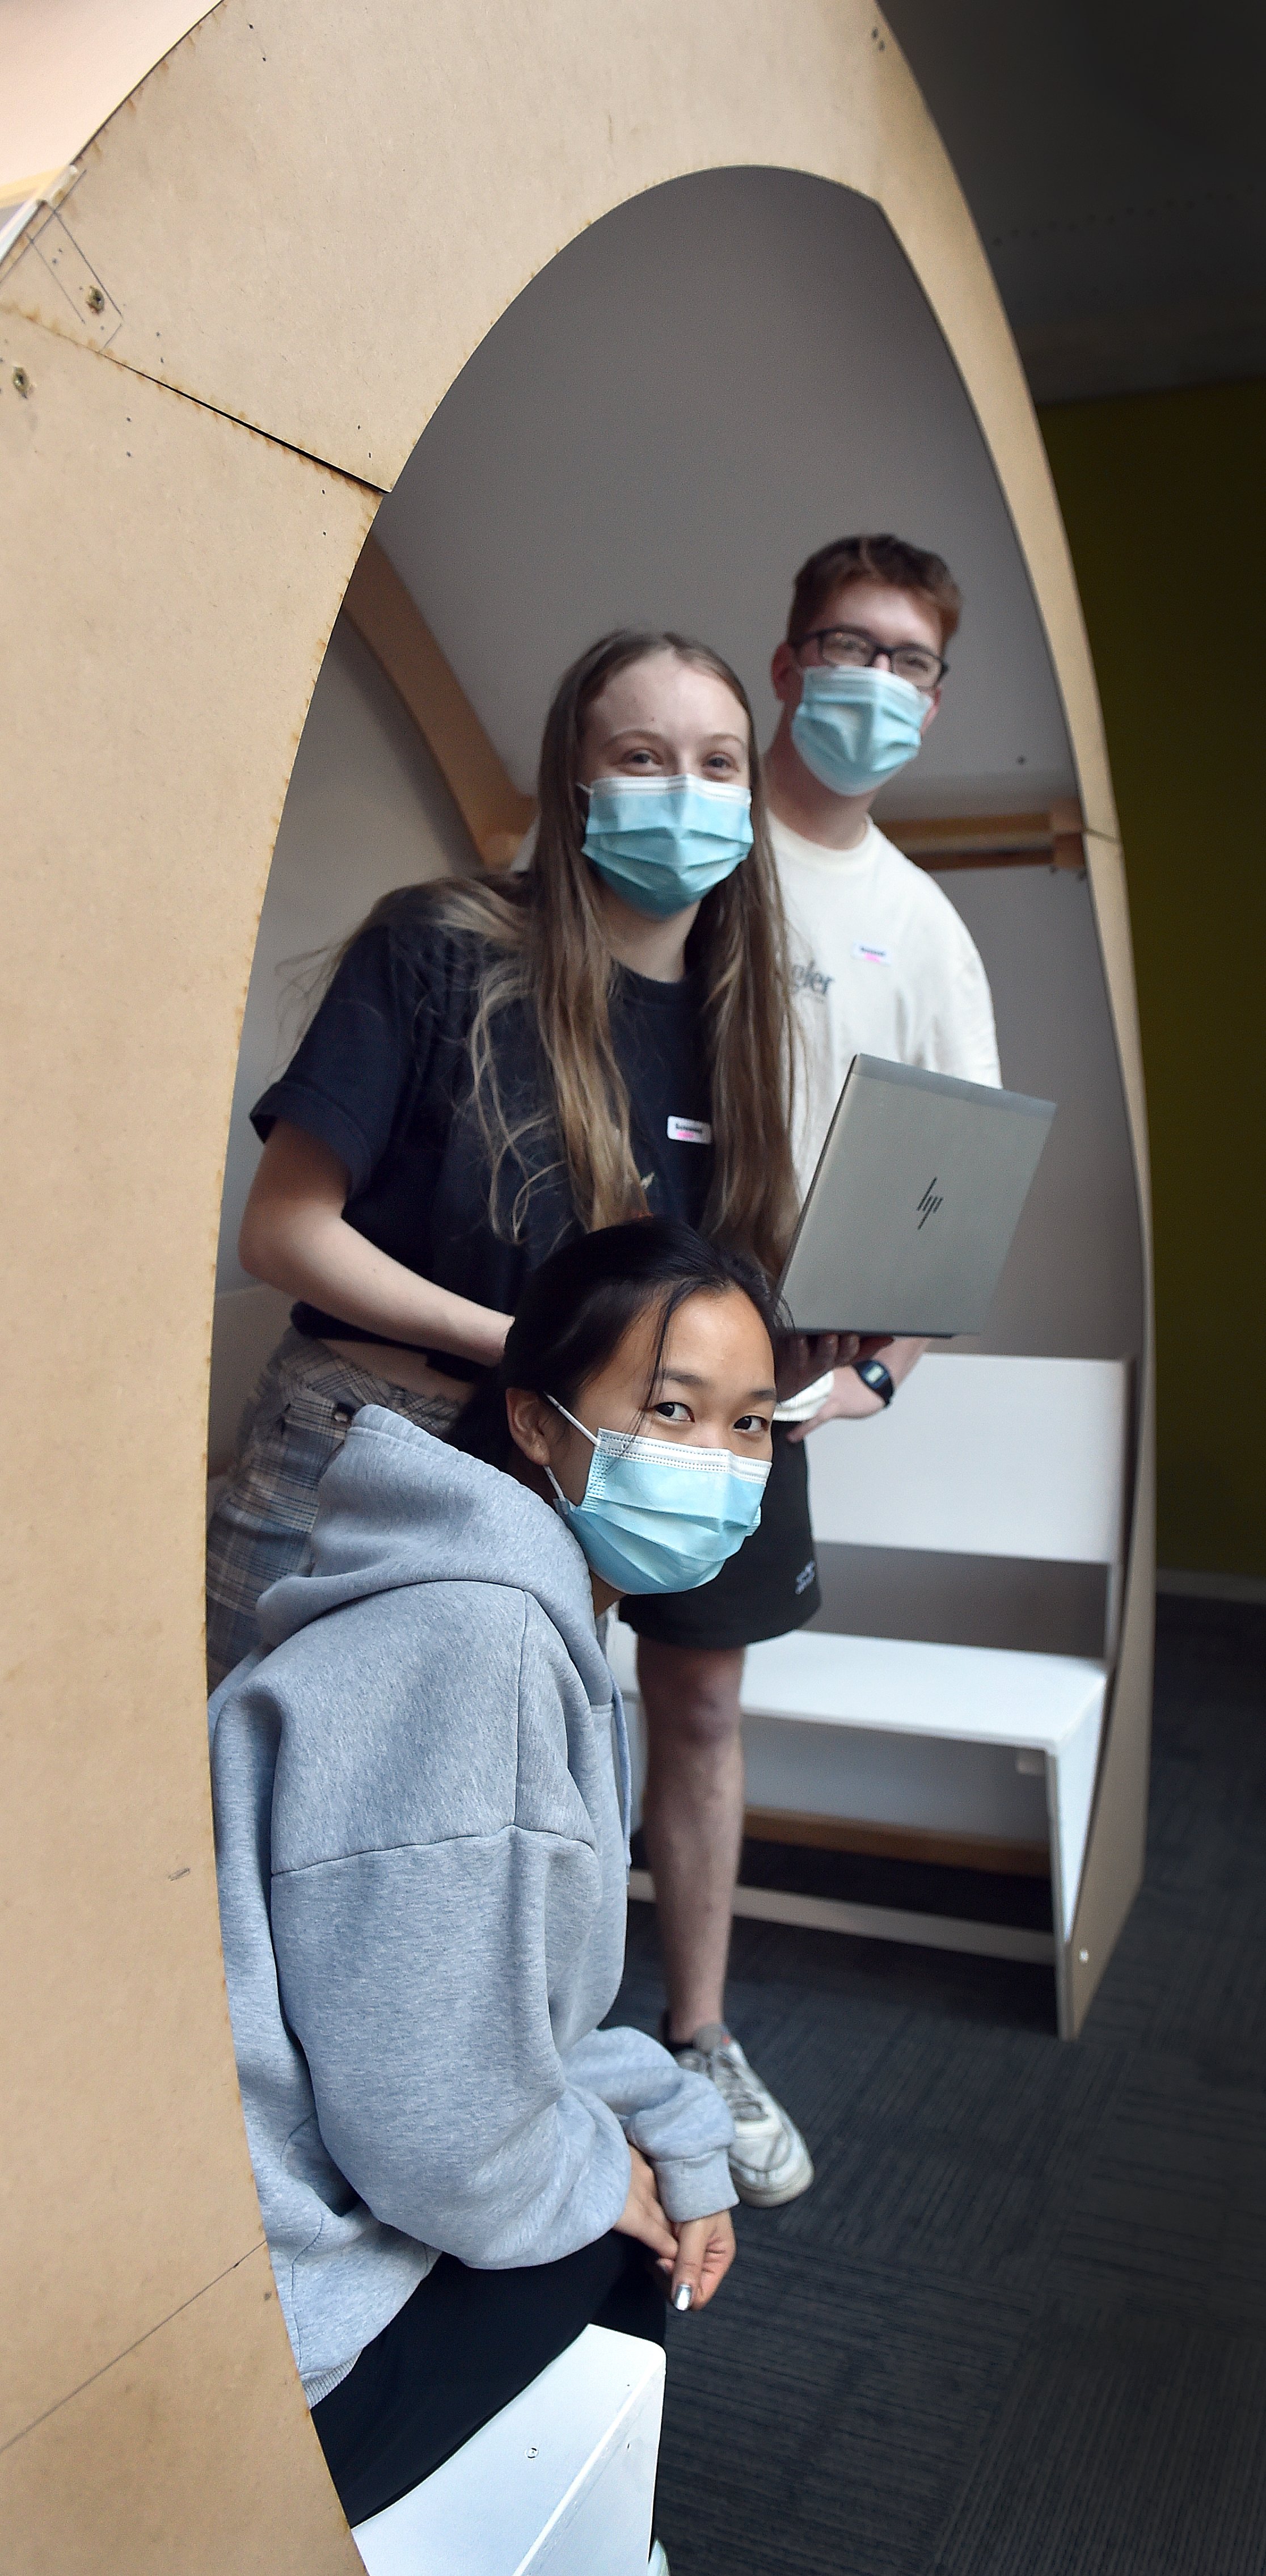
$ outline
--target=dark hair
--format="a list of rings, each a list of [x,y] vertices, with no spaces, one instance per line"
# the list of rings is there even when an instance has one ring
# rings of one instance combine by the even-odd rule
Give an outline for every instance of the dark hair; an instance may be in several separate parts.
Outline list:
[[[827,602],[841,586],[858,579],[874,579],[920,598],[936,615],[940,624],[942,650],[958,628],[962,607],[962,596],[941,556],[890,534],[844,536],[821,547],[802,565],[795,578],[787,631],[787,640],[797,646],[818,625]]]
[[[674,1314],[695,1293],[718,1295],[737,1289],[747,1296],[773,1340],[780,1327],[777,1304],[764,1272],[743,1252],[710,1242],[680,1221],[646,1216],[570,1240],[528,1274],[499,1365],[478,1387],[448,1434],[450,1444],[497,1467],[506,1468],[514,1448],[506,1413],[506,1389],[521,1388],[552,1397],[572,1408],[583,1386],[608,1362],[632,1325],[649,1309],[659,1308],[659,1331],[646,1394],[649,1404],[660,1375],[665,1339]]]

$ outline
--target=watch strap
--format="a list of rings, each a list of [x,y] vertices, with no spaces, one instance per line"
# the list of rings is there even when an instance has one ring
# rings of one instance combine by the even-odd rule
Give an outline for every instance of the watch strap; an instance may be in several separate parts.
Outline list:
[[[879,1396],[885,1408],[891,1404],[896,1390],[890,1373],[878,1358],[862,1361],[850,1363],[869,1390]]]

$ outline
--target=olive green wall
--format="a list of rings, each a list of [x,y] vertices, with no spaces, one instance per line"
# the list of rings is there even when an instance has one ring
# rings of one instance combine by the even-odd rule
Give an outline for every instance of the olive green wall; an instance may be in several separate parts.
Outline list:
[[[1266,756],[1266,383],[1247,383],[1048,407],[1040,415],[1078,575],[1100,685],[1128,869],[1148,1091],[1155,1204],[1159,1455],[1159,1562],[1165,1567],[1266,1576],[1266,1392],[1258,1326],[1266,1267],[1266,825],[1263,820]]]

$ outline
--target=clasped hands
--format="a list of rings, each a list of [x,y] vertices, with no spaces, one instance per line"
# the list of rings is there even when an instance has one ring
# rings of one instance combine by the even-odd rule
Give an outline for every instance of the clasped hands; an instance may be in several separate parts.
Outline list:
[[[653,2167],[630,2143],[631,2176],[627,2200],[615,2230],[639,2240],[653,2252],[668,2295],[675,2305],[679,2290],[689,2288],[691,2309],[699,2309],[708,2303],[734,2260],[735,2240],[730,2210],[679,2223],[670,2221],[661,2206]]]

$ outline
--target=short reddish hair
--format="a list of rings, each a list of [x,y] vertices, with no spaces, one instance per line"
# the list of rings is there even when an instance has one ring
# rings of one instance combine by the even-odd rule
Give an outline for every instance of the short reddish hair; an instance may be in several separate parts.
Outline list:
[[[818,625],[827,601],[843,586],[857,579],[875,579],[917,597],[933,611],[940,623],[942,648],[952,639],[961,618],[962,596],[941,556],[889,534],[847,536],[824,545],[802,565],[795,578],[786,639],[795,646]]]

